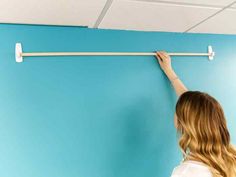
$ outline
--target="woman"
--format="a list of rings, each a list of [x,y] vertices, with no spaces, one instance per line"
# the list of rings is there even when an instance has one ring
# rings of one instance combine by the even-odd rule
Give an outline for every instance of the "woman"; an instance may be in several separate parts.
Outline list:
[[[171,66],[171,59],[166,52],[157,52],[157,59],[162,69],[171,82],[178,96],[180,96],[177,102],[174,119],[175,126],[180,134],[179,145],[182,151],[184,158],[181,164],[173,170],[172,177],[236,177],[236,151],[230,143],[230,136],[226,124],[226,120],[222,108],[216,99],[205,93],[197,91],[188,91],[187,89],[175,73]]]

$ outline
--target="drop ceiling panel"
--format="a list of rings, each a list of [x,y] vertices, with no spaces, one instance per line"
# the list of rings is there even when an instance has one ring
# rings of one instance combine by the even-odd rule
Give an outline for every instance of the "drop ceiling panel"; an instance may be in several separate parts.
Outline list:
[[[124,0],[120,0],[118,1],[114,1],[112,5],[109,9],[104,18],[98,28],[104,28],[132,30],[157,31],[183,32],[201,21],[206,18],[218,11],[221,8],[198,7],[192,6],[164,4],[163,3],[149,2],[132,1]]]
[[[236,8],[236,0],[235,3],[231,6],[234,8]]]
[[[226,10],[225,10],[211,18],[189,31],[189,32],[202,33],[211,33],[228,34],[236,34],[236,25],[235,21],[236,17],[236,9],[228,9]]]
[[[133,0],[136,1],[147,1],[152,2],[150,1],[157,2],[165,2],[170,3],[168,2],[177,3],[183,4],[181,3],[191,4],[210,6],[215,6],[224,7],[232,3],[233,2],[235,1],[233,0]]]
[[[35,24],[58,25],[69,25],[88,26],[92,26],[96,21],[106,2],[106,0],[0,0],[0,23],[14,23]]]

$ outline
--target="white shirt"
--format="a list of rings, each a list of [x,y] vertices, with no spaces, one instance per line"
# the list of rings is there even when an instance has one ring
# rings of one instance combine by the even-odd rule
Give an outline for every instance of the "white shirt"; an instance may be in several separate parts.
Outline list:
[[[172,173],[171,177],[213,177],[213,176],[208,167],[204,164],[200,162],[191,160],[187,160],[187,161],[182,162],[179,166],[175,167]]]

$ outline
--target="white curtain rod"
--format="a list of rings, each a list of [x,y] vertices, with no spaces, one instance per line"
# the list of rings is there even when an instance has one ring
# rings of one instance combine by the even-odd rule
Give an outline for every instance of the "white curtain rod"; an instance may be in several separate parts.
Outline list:
[[[23,62],[23,57],[27,57],[46,56],[156,56],[156,53],[154,52],[27,52],[27,53],[22,51],[22,47],[21,43],[16,43],[15,50],[15,56],[16,62]],[[214,53],[213,50],[211,46],[208,46],[208,53],[169,53],[168,51],[168,55],[173,56],[208,56],[208,59],[212,61],[215,55],[215,51]]]

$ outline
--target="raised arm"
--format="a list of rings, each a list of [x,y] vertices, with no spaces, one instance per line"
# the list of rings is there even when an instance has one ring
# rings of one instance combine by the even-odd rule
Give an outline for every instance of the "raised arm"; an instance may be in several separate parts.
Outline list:
[[[177,95],[178,96],[179,96],[183,93],[187,91],[189,91],[188,90],[179,78],[175,72],[172,68],[171,63],[171,59],[169,55],[165,52],[163,51],[162,51],[155,53],[157,54],[156,57],[159,63],[161,68],[168,78],[172,84],[172,85],[174,88]]]

